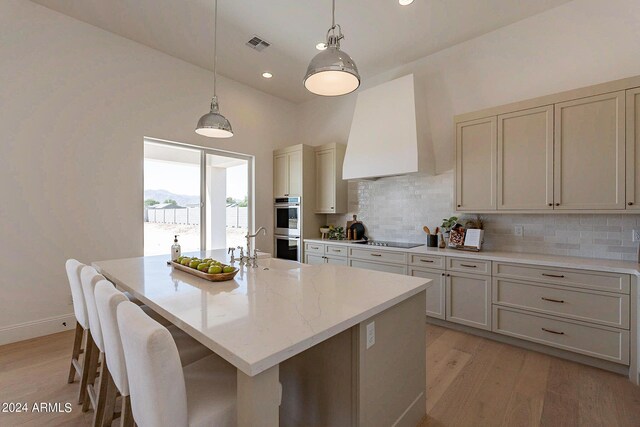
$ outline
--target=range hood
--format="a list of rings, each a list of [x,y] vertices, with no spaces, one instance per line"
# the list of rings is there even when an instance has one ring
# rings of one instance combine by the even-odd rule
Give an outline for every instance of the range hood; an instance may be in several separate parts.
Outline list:
[[[360,92],[358,95],[343,166],[343,179],[367,179],[429,171],[429,159],[433,157],[424,143],[424,134],[419,127],[419,116],[426,118],[426,109],[420,108],[425,104],[416,101],[420,96],[416,97],[414,75],[410,74],[402,77]]]

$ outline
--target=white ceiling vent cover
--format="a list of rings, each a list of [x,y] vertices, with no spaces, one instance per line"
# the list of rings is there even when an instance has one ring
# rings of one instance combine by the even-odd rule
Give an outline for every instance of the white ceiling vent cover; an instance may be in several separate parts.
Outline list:
[[[256,35],[252,35],[254,36],[245,44],[251,48],[260,52],[270,46],[270,43],[266,41],[260,37]]]

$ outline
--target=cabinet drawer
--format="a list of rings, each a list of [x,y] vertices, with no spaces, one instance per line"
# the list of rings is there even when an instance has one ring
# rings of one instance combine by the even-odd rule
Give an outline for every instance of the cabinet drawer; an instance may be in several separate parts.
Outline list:
[[[325,248],[325,255],[332,256],[342,257],[346,257],[348,252],[348,248],[344,246],[332,245],[326,245]]]
[[[630,280],[629,275],[623,274],[581,270],[558,268],[527,266],[528,265],[494,262],[493,273],[495,277],[499,277],[519,279],[533,280],[545,283],[557,284],[569,286],[629,294],[630,284]]]
[[[324,255],[325,250],[325,246],[324,244],[314,243],[305,243],[305,253],[310,253],[315,254]]]
[[[407,261],[407,254],[403,252],[389,252],[356,248],[349,248],[349,254],[350,258],[370,261],[399,264],[403,264],[406,265]]]
[[[405,275],[406,273],[406,266],[379,263],[363,261],[351,259],[349,262],[349,266],[357,268],[386,272]]]
[[[426,294],[426,315],[432,317],[443,319],[445,319],[445,273],[441,271],[413,267],[409,267],[409,276],[431,279],[431,283],[427,285]]]
[[[409,264],[414,266],[426,268],[444,269],[445,267],[444,257],[435,255],[425,255],[409,254]]]
[[[629,364],[629,331],[594,325],[589,325],[579,322],[557,318],[540,314],[533,314],[517,310],[509,309],[493,305],[493,331],[499,333],[578,353],[627,365]]]
[[[463,272],[486,275],[491,275],[491,261],[477,260],[472,260],[461,258],[447,257],[446,268],[449,271]]]
[[[583,321],[598,323],[614,327],[629,329],[629,295],[593,291],[587,292],[558,286],[529,283],[524,283],[506,279],[493,278],[493,303],[517,308],[521,308]]]

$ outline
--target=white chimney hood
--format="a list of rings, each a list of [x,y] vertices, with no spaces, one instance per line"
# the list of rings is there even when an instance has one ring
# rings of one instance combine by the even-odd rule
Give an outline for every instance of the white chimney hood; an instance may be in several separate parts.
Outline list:
[[[418,129],[415,88],[413,73],[369,89],[362,91],[358,95],[343,166],[343,179],[363,179],[406,174],[425,171],[426,160],[424,158],[426,154],[419,141],[421,134]]]

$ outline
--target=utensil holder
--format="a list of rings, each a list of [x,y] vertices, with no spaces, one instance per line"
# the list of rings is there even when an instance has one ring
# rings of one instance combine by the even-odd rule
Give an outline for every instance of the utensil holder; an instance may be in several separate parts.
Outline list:
[[[427,246],[430,247],[438,247],[438,235],[434,234],[430,234],[428,235],[427,236]]]

